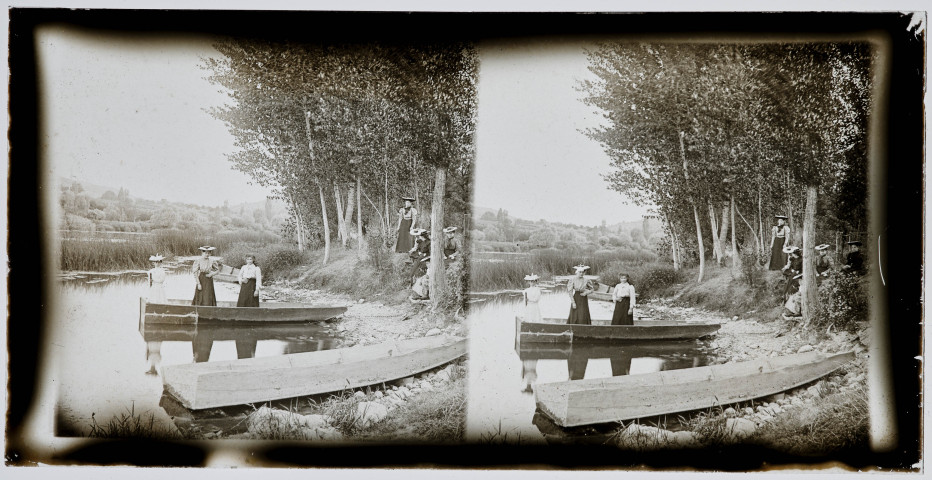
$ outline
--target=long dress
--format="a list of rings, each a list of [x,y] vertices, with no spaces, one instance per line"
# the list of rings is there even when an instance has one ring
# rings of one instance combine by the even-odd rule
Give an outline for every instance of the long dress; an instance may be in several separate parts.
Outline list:
[[[569,294],[571,294],[576,305],[576,309],[571,307],[568,317],[567,324],[580,324],[591,325],[591,319],[588,302],[588,297],[581,294],[584,290],[589,289],[588,281],[584,278],[574,277],[569,280],[567,289]]]
[[[534,286],[525,289],[524,293],[526,302],[525,313],[524,318],[526,322],[541,322],[542,318],[539,306],[539,301],[542,294],[539,287]]]
[[[611,325],[633,325],[633,314],[629,314],[629,310],[631,309],[631,297],[633,289],[630,284],[617,284],[614,290],[618,299],[615,303]]]
[[[773,245],[771,249],[771,254],[769,268],[771,270],[781,270],[787,261],[786,254],[782,251],[784,246],[786,243],[786,238],[789,233],[789,227],[785,225],[781,227],[775,226],[772,229],[772,235],[774,238]]]
[[[410,275],[412,279],[412,282],[423,275],[427,270],[427,262],[422,261],[424,258],[430,255],[430,250],[431,240],[422,240],[417,245],[417,249],[412,255],[412,259],[413,263]]]
[[[164,288],[164,282],[167,276],[166,271],[161,267],[155,267],[148,271],[147,274],[150,285],[147,297],[147,302],[152,303],[167,303],[167,300]]]
[[[414,246],[414,237],[410,233],[414,219],[418,214],[417,210],[413,207],[407,208],[402,207],[399,211],[401,219],[397,234],[397,238],[395,250],[396,253],[408,253]]]
[[[195,287],[194,297],[192,301],[192,305],[209,306],[216,306],[216,298],[213,279],[212,277],[207,277],[208,273],[219,271],[216,263],[212,260],[200,257],[194,261],[193,273],[202,288],[199,290]]]
[[[240,270],[240,280],[242,281],[237,303],[237,307],[259,307],[259,297],[255,295],[256,289],[261,287],[261,269],[257,266],[253,264],[246,264]]]

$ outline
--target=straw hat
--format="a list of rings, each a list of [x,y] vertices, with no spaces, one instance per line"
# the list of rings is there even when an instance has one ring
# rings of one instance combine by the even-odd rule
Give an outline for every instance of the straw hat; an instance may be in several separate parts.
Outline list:
[[[777,220],[778,219],[788,220],[788,217],[783,215],[776,215],[774,216]]]
[[[813,248],[818,251],[822,251],[827,249],[831,246],[827,244],[822,244],[815,247]]]
[[[202,246],[198,248],[198,250],[203,251],[208,251],[206,252],[214,251],[215,249],[215,247],[207,246]]]
[[[455,226],[451,226],[443,229],[443,232],[448,233],[452,233],[454,232],[459,228]]]
[[[786,254],[790,254],[800,250],[799,247],[793,246],[785,246],[787,247],[783,247],[782,252]]]
[[[163,260],[164,258],[165,257],[159,254],[155,254],[157,255],[150,256],[149,259],[150,262],[159,262]]]
[[[849,245],[858,246],[862,246],[862,242],[858,241],[848,241],[847,244]]]
[[[574,268],[576,272],[585,271],[591,268],[588,266],[582,265],[578,265],[574,267],[572,268]]]
[[[419,236],[428,232],[426,229],[418,228],[413,228],[408,232],[413,236]]]
[[[415,200],[415,198],[408,196],[404,196],[400,198],[404,201],[409,201],[414,202]]]
[[[539,280],[540,277],[539,276],[535,274],[531,274],[524,277],[524,280],[527,281],[535,281]]]

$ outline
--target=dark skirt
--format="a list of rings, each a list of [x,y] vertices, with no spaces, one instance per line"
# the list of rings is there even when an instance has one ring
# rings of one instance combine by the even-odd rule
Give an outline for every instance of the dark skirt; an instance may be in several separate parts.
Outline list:
[[[216,306],[216,297],[214,288],[213,277],[207,277],[205,272],[199,273],[199,281],[203,289],[198,290],[195,286],[195,292],[192,305],[207,306]]]
[[[241,287],[237,303],[237,307],[259,307],[259,300],[258,296],[255,296],[256,278],[247,279],[247,282],[241,285]]]
[[[786,238],[780,238],[778,237],[774,239],[771,251],[771,255],[769,267],[769,270],[780,270],[786,265],[787,259],[786,254],[782,251],[785,244]]]
[[[588,297],[582,296],[580,292],[574,292],[574,300],[576,304],[576,309],[571,308],[569,314],[567,324],[582,324],[589,325],[591,324],[591,320],[588,302]]]
[[[630,297],[623,297],[619,302],[615,302],[614,310],[611,325],[633,325],[633,314],[629,314],[628,311],[630,307]]]
[[[395,253],[407,253],[410,249],[414,247],[413,237],[410,234],[412,219],[402,219],[398,231],[398,237],[396,242]]]

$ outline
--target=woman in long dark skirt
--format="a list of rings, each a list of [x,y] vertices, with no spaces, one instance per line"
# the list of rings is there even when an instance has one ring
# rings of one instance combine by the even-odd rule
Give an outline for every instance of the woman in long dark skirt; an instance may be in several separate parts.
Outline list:
[[[418,215],[417,209],[413,207],[414,198],[408,197],[403,197],[405,204],[399,211],[399,219],[397,227],[397,237],[395,251],[397,253],[408,253],[414,246],[414,238],[409,232],[416,226],[416,222]]]
[[[636,302],[636,298],[634,288],[629,282],[627,274],[620,274],[620,281],[614,288],[612,295],[614,306],[614,310],[611,325],[633,325],[633,312]]]
[[[241,286],[237,303],[237,307],[259,307],[259,295],[261,286],[262,276],[261,269],[255,263],[255,257],[248,254],[245,258],[245,263],[240,270],[239,279],[238,279]]]
[[[790,234],[790,230],[786,223],[787,216],[776,215],[777,225],[773,226],[772,230],[771,251],[771,256],[769,266],[769,270],[781,270],[787,262],[787,255],[782,251]]]
[[[201,252],[201,256],[194,261],[193,272],[196,282],[196,288],[193,300],[191,305],[208,306],[216,306],[216,298],[213,280],[213,276],[219,273],[220,269],[216,262],[210,258],[210,252],[216,249],[213,247],[203,246],[198,248]]]
[[[580,324],[591,325],[591,319],[588,302],[588,296],[593,290],[590,285],[588,280],[584,278],[584,272],[590,268],[588,266],[580,265],[574,267],[577,275],[568,281],[567,290],[571,300],[571,307],[568,318],[567,324]]]

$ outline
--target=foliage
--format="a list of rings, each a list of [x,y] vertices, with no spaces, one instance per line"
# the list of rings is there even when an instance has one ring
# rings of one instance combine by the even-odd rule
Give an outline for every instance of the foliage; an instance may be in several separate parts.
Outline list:
[[[835,273],[819,285],[820,304],[816,314],[811,323],[815,327],[823,329],[831,325],[840,330],[846,330],[853,333],[857,331],[858,323],[868,321],[868,297],[866,287],[858,276],[845,273]]]
[[[101,438],[142,438],[166,440],[175,439],[180,439],[181,435],[173,427],[155,423],[155,416],[151,411],[136,415],[133,403],[131,408],[110,419],[104,424],[98,423],[95,414],[91,414],[91,425],[87,436]]]

